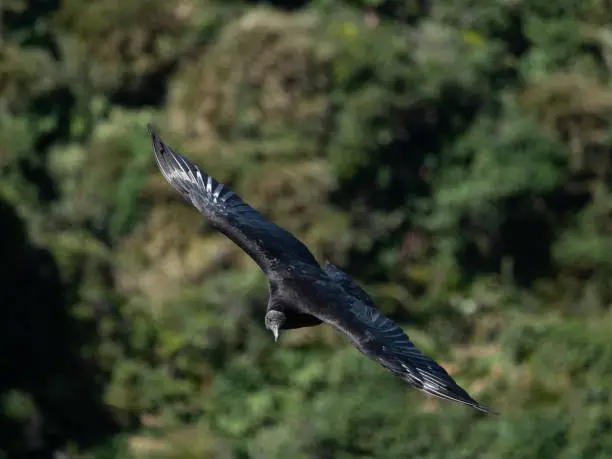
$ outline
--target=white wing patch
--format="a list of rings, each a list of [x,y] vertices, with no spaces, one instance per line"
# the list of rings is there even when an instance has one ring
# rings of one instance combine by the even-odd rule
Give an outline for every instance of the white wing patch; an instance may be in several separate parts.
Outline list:
[[[226,188],[222,183],[218,182],[209,175],[205,174],[197,167],[191,164],[188,160],[178,153],[172,151],[168,158],[173,159],[178,167],[172,169],[172,174],[166,177],[168,181],[176,187],[189,198],[193,205],[197,208],[210,205],[226,204],[232,197],[237,196],[234,192]],[[250,207],[241,200],[233,208]],[[231,210],[220,205],[216,210],[221,212]],[[185,188],[184,183],[193,183],[194,187]],[[165,175],[166,168],[160,168]],[[168,149],[170,148],[164,145]]]

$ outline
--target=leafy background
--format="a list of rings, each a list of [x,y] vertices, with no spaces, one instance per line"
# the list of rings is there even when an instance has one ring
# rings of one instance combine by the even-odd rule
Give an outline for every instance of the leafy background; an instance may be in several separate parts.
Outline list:
[[[533,0],[494,2],[487,0],[313,0],[309,2],[204,0],[94,0],[37,1],[3,0],[0,35],[0,449],[5,457],[48,457],[60,451],[74,458],[348,459],[353,458],[603,458],[612,457],[612,216],[610,143],[612,139],[612,6],[606,0]],[[460,405],[437,401],[407,388],[325,326],[286,332],[277,345],[262,325],[267,296],[265,277],[245,254],[219,234],[166,183],[153,165],[145,124],[153,121],[166,141],[241,194],[251,204],[304,240],[319,260],[330,260],[354,276],[425,352],[440,361],[475,398],[503,413],[490,418]]]

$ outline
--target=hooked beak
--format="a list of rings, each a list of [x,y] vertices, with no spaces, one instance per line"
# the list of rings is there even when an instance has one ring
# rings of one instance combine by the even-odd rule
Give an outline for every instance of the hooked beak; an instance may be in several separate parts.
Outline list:
[[[272,332],[274,336],[275,342],[277,342],[279,335],[279,330],[278,328],[274,328],[273,327]]]

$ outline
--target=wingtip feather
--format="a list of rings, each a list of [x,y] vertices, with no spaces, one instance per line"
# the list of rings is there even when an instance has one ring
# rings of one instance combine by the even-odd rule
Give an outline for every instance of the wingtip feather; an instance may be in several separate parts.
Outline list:
[[[151,123],[147,123],[146,127],[148,135],[152,137],[156,137],[155,130],[152,124]]]
[[[456,393],[452,394],[448,393],[443,393],[422,387],[419,387],[419,389],[430,395],[443,400],[455,402],[468,406],[485,413],[495,415],[499,415],[499,412],[474,400],[469,394],[459,387],[461,393]]]
[[[477,404],[479,405],[473,405],[473,407],[481,411],[482,412],[492,415],[498,416],[500,413],[500,412],[496,410],[481,404]]]
[[[478,402],[472,398],[468,394],[468,398],[450,397],[450,400],[459,402],[465,404],[482,412],[489,414],[496,415],[500,413],[493,409]]]
[[[472,398],[468,395],[461,396],[456,394],[453,395],[437,393],[427,389],[421,388],[422,390],[430,395],[443,400],[461,403],[462,404],[473,408],[487,414],[495,415],[499,415],[500,413],[493,409],[478,402]]]

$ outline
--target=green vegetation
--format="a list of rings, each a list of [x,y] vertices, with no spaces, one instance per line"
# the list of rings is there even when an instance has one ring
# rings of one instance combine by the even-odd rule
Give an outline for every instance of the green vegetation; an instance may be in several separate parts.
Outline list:
[[[314,0],[306,3],[215,0],[80,0],[33,2],[6,0],[1,3],[0,100],[0,457],[21,457],[39,436],[45,448],[65,448],[76,458],[323,459],[380,458],[602,459],[612,456],[612,153],[612,6],[603,0],[495,2],[488,0]],[[382,311],[398,321],[422,350],[441,362],[476,399],[502,412],[490,418],[466,407],[435,400],[409,388],[360,354],[328,326],[285,332],[277,345],[262,324],[268,291],[264,275],[246,255],[218,233],[165,182],[154,166],[145,124],[153,121],[162,137],[270,217],[305,241],[320,261],[327,259],[349,272],[370,292]]]

